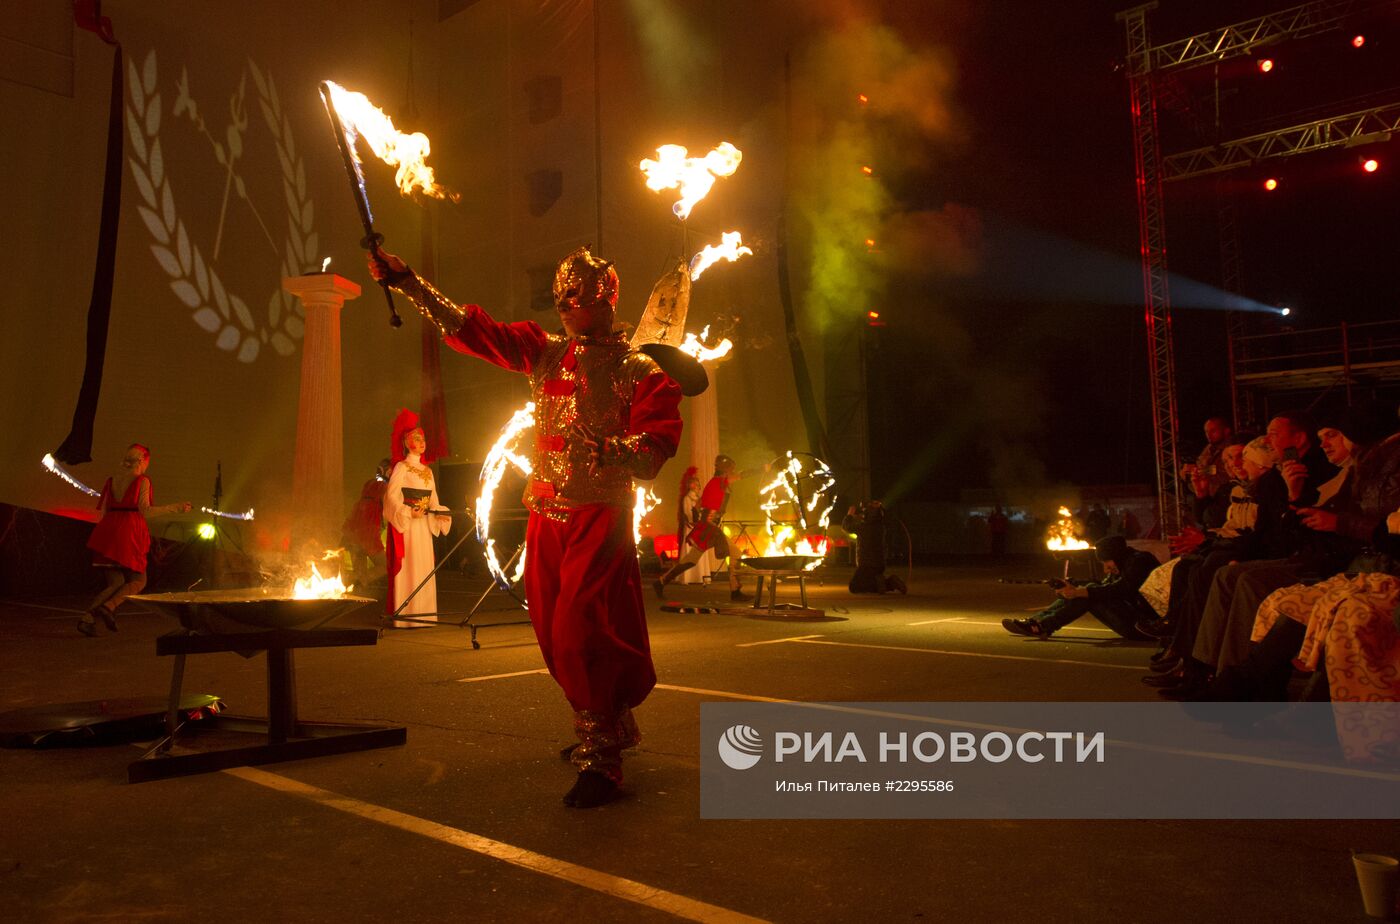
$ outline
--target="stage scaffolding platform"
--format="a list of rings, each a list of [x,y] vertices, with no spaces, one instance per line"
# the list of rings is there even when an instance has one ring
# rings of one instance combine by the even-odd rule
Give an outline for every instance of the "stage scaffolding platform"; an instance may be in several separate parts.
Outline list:
[[[1255,334],[1235,335],[1230,338],[1231,379],[1236,405],[1244,417],[1260,423],[1267,414],[1287,406],[1306,406],[1326,392],[1350,403],[1378,392],[1400,392],[1400,321],[1381,321]]]

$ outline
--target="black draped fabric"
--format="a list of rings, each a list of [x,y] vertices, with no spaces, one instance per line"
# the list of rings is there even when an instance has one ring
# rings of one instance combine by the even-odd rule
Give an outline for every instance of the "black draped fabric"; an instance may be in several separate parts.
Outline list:
[[[71,465],[90,461],[95,419],[102,381],[112,299],[121,192],[122,160],[124,151],[123,104],[123,57],[120,44],[114,44],[105,171],[96,261],[87,320],[86,359],[83,376],[69,433],[53,455],[60,462]]]

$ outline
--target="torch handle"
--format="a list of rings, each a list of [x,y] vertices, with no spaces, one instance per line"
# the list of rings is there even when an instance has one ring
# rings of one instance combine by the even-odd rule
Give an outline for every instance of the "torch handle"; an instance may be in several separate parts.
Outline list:
[[[402,319],[397,312],[389,281],[380,281],[390,313],[390,323],[391,327],[397,328],[402,326]],[[371,253],[375,251],[384,240],[383,235],[367,227],[367,233],[360,243],[363,249]]]

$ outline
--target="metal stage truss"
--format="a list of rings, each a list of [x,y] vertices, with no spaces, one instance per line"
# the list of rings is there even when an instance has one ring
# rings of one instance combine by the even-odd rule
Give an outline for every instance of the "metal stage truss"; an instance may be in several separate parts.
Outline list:
[[[1350,405],[1354,390],[1400,392],[1400,321],[1384,321],[1236,336],[1230,342],[1232,380],[1241,400],[1258,401],[1267,409],[1271,396],[1293,404],[1299,403],[1297,392],[1340,392]]]
[[[1116,18],[1125,25],[1127,45],[1125,64],[1134,137],[1135,168],[1160,523],[1164,535],[1178,532],[1182,523],[1181,484],[1177,476],[1179,419],[1176,399],[1163,182],[1229,170],[1266,159],[1295,155],[1337,146],[1383,140],[1400,129],[1400,103],[1346,113],[1275,131],[1219,143],[1176,154],[1163,155],[1158,126],[1159,94],[1165,106],[1182,90],[1172,73],[1253,53],[1258,48],[1337,29],[1364,16],[1400,7],[1400,0],[1318,0],[1155,46],[1151,43],[1147,15],[1159,5],[1155,1],[1120,12]],[[1242,342],[1241,319],[1231,319],[1231,351]],[[1238,280],[1238,259],[1225,272]],[[1229,251],[1229,242],[1222,237],[1222,251]],[[1178,99],[1172,109],[1186,109]],[[1232,377],[1237,365],[1232,354]]]

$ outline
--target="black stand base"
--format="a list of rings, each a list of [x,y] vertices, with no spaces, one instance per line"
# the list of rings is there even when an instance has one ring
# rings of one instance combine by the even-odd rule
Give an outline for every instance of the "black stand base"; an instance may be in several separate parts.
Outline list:
[[[317,629],[309,630],[278,630],[210,635],[171,633],[157,639],[157,655],[175,655],[165,737],[141,758],[128,766],[129,783],[216,771],[232,767],[256,765],[405,744],[405,727],[302,722],[297,715],[293,652],[299,648],[375,645],[379,634],[375,629]],[[178,721],[185,658],[194,653],[265,651],[267,659],[268,719],[215,718],[206,725],[262,736],[266,743],[207,751],[171,753],[183,724]]]
[[[167,737],[128,767],[128,782],[134,783],[217,771],[234,767],[260,765],[406,744],[406,728],[399,726],[375,726],[359,724],[309,723],[296,724],[295,737],[279,743],[268,743],[206,751],[183,750],[172,754],[173,739]],[[267,736],[270,724],[264,719],[220,716],[200,723],[201,727]]]

